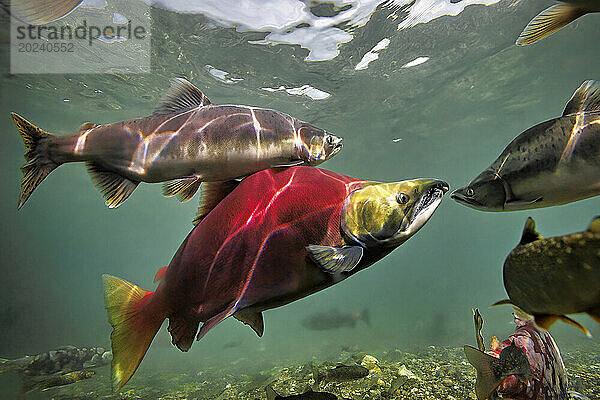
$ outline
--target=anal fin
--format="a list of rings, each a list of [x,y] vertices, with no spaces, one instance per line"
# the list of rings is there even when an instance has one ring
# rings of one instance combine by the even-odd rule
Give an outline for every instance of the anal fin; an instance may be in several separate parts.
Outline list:
[[[178,200],[182,202],[185,202],[189,200],[193,197],[200,187],[202,180],[198,177],[189,177],[170,181],[163,184],[163,188],[162,192],[164,196],[169,197],[177,196]]]
[[[177,315],[175,316],[170,316],[168,330],[170,332],[173,344],[182,351],[186,352],[191,348],[197,331],[198,331],[199,321],[190,317],[189,315]]]
[[[106,205],[110,208],[117,208],[129,197],[136,188],[139,183],[130,180],[114,172],[105,169],[101,166],[94,163],[87,163],[87,167],[94,183],[99,189],[104,196]]]
[[[264,327],[264,322],[262,313],[258,312],[253,312],[245,309],[235,312],[234,317],[238,320],[251,327],[256,333],[259,337],[263,337]]]

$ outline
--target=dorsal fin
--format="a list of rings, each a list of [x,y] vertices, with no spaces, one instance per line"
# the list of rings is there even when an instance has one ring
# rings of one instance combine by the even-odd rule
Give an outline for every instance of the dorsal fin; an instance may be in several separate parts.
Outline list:
[[[574,93],[564,109],[563,116],[574,114],[580,112],[600,112],[600,82],[593,80],[586,80],[581,85]]]
[[[537,240],[543,239],[543,236],[537,232],[535,228],[535,224],[534,220],[529,216],[524,227],[521,239],[519,245],[522,245],[533,242]]]
[[[197,88],[184,78],[173,78],[171,87],[164,96],[155,110],[153,115],[162,115],[178,113],[192,109],[202,107],[211,104],[210,100]]]
[[[600,216],[596,216],[592,221],[589,226],[587,230],[589,232],[596,233],[600,233]]]

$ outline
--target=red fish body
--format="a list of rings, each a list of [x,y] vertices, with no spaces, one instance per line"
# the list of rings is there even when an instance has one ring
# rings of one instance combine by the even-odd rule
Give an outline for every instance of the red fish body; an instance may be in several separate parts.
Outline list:
[[[118,389],[131,377],[164,319],[168,317],[172,343],[185,352],[190,348],[197,333],[198,340],[218,323],[231,315],[251,326],[260,337],[264,329],[262,311],[281,306],[332,285],[373,264],[416,233],[432,215],[448,188],[447,183],[433,179],[418,179],[392,183],[381,183],[362,180],[315,168],[304,166],[261,171],[245,179],[199,222],[180,247],[167,268],[156,273],[161,282],[155,292],[148,292],[115,277],[105,276],[105,301],[110,321],[114,329],[111,337],[113,348],[113,380]]]
[[[498,388],[498,392],[502,394],[504,398],[508,398],[516,400],[557,400],[568,399],[567,389],[568,383],[566,371],[558,347],[548,331],[537,328],[533,321],[527,321],[515,318],[517,326],[516,331],[492,350],[493,354],[499,357],[501,351],[512,344],[524,351],[529,363],[532,375],[524,382],[520,381],[517,377],[513,375],[505,379]]]
[[[181,318],[191,323],[206,322],[201,329],[200,337],[215,324],[239,310],[253,314],[282,305],[334,284],[334,277],[314,266],[307,253],[306,246],[313,244],[337,247],[344,244],[340,227],[341,210],[345,197],[365,181],[319,169],[297,167],[281,171],[271,170],[251,176],[244,181],[244,190],[235,190],[209,214],[190,234],[172,260],[156,293],[157,297],[167,292],[165,299],[173,310],[179,310],[171,320],[171,324]],[[366,267],[384,255],[381,251],[366,258],[352,273]]]
[[[517,400],[565,400],[569,399],[567,374],[558,348],[548,331],[539,329],[531,318],[523,319],[515,314],[516,331],[502,342],[493,337],[491,351],[484,352],[483,341],[481,334],[481,327],[483,323],[477,309],[473,313],[476,318],[476,331],[479,349],[469,346],[464,347],[465,353],[469,362],[477,369],[476,393],[479,400],[499,398]]]

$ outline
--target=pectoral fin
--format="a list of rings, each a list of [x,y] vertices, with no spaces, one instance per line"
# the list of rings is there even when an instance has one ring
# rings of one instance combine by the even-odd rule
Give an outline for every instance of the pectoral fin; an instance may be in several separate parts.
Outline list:
[[[236,188],[239,183],[236,179],[231,181],[215,182],[204,182],[202,186],[201,197],[200,196],[199,207],[195,218],[192,223],[195,225],[199,224],[206,215],[225,197]]]
[[[249,311],[244,309],[236,312],[233,316],[238,320],[251,327],[256,333],[259,337],[263,337],[264,327],[264,322],[262,313]]]
[[[506,202],[505,204],[512,207],[519,207],[528,206],[539,202],[543,200],[542,196],[531,200],[513,199]]]
[[[99,189],[104,196],[106,205],[110,208],[117,208],[129,197],[136,188],[139,183],[130,180],[114,172],[106,170],[103,167],[93,163],[87,163],[87,167],[94,183]]]
[[[509,299],[505,299],[498,301],[492,304],[491,307],[503,305],[513,305],[512,301]]]
[[[164,196],[169,197],[177,196],[178,200],[182,202],[186,202],[192,198],[198,190],[202,182],[202,180],[198,177],[191,177],[174,180],[164,183],[162,192]]]
[[[305,163],[304,162],[303,160],[292,160],[294,161],[285,162],[276,164],[271,167],[273,168],[284,168],[301,165]]]
[[[517,45],[522,46],[534,43],[555,32],[573,21],[589,12],[588,10],[568,4],[561,3],[550,7],[543,11],[531,20],[520,35],[516,42]]]
[[[353,246],[335,247],[314,245],[310,245],[306,247],[311,259],[324,271],[332,274],[344,272],[348,272],[355,268],[359,263],[363,254],[363,248],[359,246]]]

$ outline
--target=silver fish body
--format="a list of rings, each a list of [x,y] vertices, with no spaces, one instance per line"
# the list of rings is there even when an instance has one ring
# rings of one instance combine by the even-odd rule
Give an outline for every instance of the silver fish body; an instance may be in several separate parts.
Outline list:
[[[303,130],[310,130],[315,133],[319,130],[286,114],[273,110],[233,105],[209,105],[172,115],[160,115],[97,126],[72,135],[56,137],[50,145],[50,158],[58,163],[80,161],[97,163],[134,181],[153,183],[176,179],[182,177],[196,176],[205,181],[222,181],[244,176],[267,168],[304,161],[311,163],[308,154],[303,154]]]
[[[16,114],[11,114],[27,148],[25,156],[27,163],[21,168],[24,173],[18,207],[22,206],[37,186],[56,167],[69,162],[85,162],[94,181],[103,193],[109,207],[116,208],[128,198],[140,182],[166,182],[162,193],[168,196],[178,196],[181,201],[190,200],[203,182],[222,182],[221,187],[211,186],[212,200],[217,202],[227,193],[226,182],[244,177],[267,168],[297,165],[317,165],[335,155],[342,147],[342,139],[287,114],[274,110],[238,105],[213,105],[202,92],[184,79],[178,78],[152,116],[102,125],[85,123],[76,134],[55,136],[40,129]]]
[[[563,116],[541,123],[527,130],[514,139],[491,165],[466,186],[457,190],[452,194],[452,198],[461,204],[483,211],[511,211],[545,207],[559,205],[591,197],[600,194],[600,136],[599,83],[595,81],[586,81],[576,92],[566,108]]]

